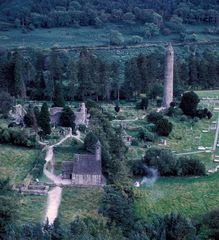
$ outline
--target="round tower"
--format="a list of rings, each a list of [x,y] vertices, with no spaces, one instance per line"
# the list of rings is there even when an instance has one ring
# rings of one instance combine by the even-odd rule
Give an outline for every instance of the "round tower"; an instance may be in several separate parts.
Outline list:
[[[165,59],[165,67],[164,80],[164,84],[163,101],[163,106],[164,108],[168,108],[173,100],[173,82],[174,64],[174,50],[171,43],[167,46],[166,50]]]
[[[95,153],[96,159],[97,161],[101,161],[101,144],[99,140],[96,144],[95,149]]]

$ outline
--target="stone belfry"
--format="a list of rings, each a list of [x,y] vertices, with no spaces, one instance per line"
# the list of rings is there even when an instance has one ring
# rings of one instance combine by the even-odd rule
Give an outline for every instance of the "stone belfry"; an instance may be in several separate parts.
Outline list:
[[[173,100],[173,81],[174,63],[174,51],[171,43],[167,46],[166,50],[165,59],[165,67],[164,80],[164,84],[163,101],[163,106],[164,108],[168,108]]]

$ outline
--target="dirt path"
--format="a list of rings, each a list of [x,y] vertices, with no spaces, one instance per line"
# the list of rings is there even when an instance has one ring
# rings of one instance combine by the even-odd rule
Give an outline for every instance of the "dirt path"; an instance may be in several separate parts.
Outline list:
[[[44,166],[43,172],[45,176],[53,182],[56,186],[51,189],[48,193],[47,205],[45,217],[45,221],[48,219],[49,224],[53,224],[54,221],[58,214],[58,210],[61,202],[62,193],[62,189],[59,185],[67,185],[70,183],[67,181],[63,181],[60,176],[56,176],[54,173],[53,149],[58,146],[60,145],[68,139],[73,138],[83,143],[83,142],[80,138],[80,133],[78,130],[76,136],[72,135],[72,131],[70,129],[70,132],[63,138],[57,143],[50,146],[46,145],[45,150],[46,148],[46,153],[45,160],[46,162]]]
[[[54,224],[53,223],[56,218],[58,214],[58,210],[61,202],[62,190],[62,188],[58,186],[57,186],[50,190],[48,194],[47,204],[46,215],[45,220],[48,219],[48,223],[50,224]]]

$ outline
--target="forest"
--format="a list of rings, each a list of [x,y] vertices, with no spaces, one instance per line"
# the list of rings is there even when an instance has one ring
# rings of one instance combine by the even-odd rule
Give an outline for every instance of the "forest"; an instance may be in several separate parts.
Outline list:
[[[72,55],[54,48],[48,52],[31,49],[23,51],[18,50],[14,52],[2,49],[0,59],[1,64],[0,69],[0,87],[1,91],[7,92],[12,96],[31,99],[29,100],[52,100],[54,96],[56,88],[61,88],[66,100],[84,100],[88,99],[99,100],[131,99],[139,96],[143,93],[154,98],[162,96],[162,89],[164,66],[164,53],[156,49],[148,54],[140,54],[136,57],[132,57],[123,64],[119,62],[106,60],[90,52],[84,48],[81,50],[79,55]],[[190,89],[194,90],[201,89],[213,89],[219,87],[218,79],[219,75],[219,53],[211,47],[205,50],[191,48],[184,54],[176,55],[175,63],[174,76],[175,96],[179,96],[186,89]]]
[[[203,1],[192,0],[190,1],[185,0],[181,1],[177,0],[150,0],[146,1],[140,0],[127,0],[111,1],[91,0],[87,1],[81,0],[76,1],[66,0],[62,1],[56,0],[37,1],[31,0],[26,0],[22,1],[16,0],[2,0],[0,3],[0,29],[5,30],[12,28],[21,28],[24,34],[37,28],[71,27],[90,26],[100,28],[108,23],[136,25],[145,25],[147,38],[160,32],[164,35],[168,35],[172,33],[184,33],[186,29],[183,24],[205,24],[214,26],[213,30],[206,30],[214,34],[218,34],[219,9],[217,0]]]

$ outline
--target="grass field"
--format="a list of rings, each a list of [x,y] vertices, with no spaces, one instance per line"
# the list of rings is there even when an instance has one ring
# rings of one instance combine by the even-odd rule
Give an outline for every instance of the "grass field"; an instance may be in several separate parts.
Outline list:
[[[19,194],[16,197],[18,209],[17,207],[17,215],[16,222],[19,224],[23,224],[32,222],[33,223],[42,223],[42,222],[44,219],[44,214],[46,207],[47,200],[47,196],[24,196]]]
[[[123,35],[127,44],[133,35],[138,35],[144,37],[144,25],[134,24],[111,24],[106,24],[101,28],[97,28],[89,26],[87,27],[73,28],[75,27],[67,28],[36,29],[35,30],[24,34],[21,30],[17,29],[13,29],[6,32],[0,32],[0,44],[8,48],[25,47],[30,47],[46,49],[51,47],[55,45],[60,47],[79,46],[107,45],[109,45],[109,35],[111,30],[116,30],[120,31]],[[185,25],[188,34],[192,33],[196,33],[198,40],[217,40],[219,39],[218,35],[203,34],[203,32],[206,27],[205,25]],[[144,43],[152,42],[157,43],[162,42],[179,41],[180,39],[178,34],[171,34],[166,36],[162,35],[157,36],[151,39],[142,38]]]
[[[6,145],[0,144],[0,150],[1,154],[0,161],[0,166],[1,178],[10,178],[10,180],[11,184],[23,181],[33,167],[33,164],[37,156],[37,150],[26,148],[21,147],[17,147],[10,145]]]
[[[62,199],[59,211],[59,217],[62,223],[64,224],[68,224],[77,216],[97,216],[97,212],[99,207],[99,203],[102,195],[103,194],[103,190],[99,188],[64,188],[63,191],[62,195]]]
[[[196,178],[161,178],[155,183],[153,187],[149,188],[144,188],[136,189],[135,193],[136,197],[135,208],[138,215],[144,218],[151,218],[155,214],[159,214],[163,215],[172,212],[179,212],[183,214],[188,217],[198,217],[202,214],[206,212],[219,206],[219,173],[213,175],[204,177]]]
[[[205,90],[201,91],[195,91],[199,96],[200,98],[207,97],[218,97],[219,99],[219,90]]]

